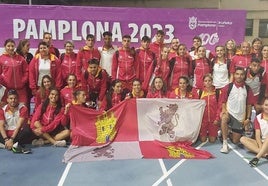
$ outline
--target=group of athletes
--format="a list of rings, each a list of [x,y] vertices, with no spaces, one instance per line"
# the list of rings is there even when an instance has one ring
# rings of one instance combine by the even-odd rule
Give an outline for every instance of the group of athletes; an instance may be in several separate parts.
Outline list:
[[[5,51],[0,57],[0,98],[1,102],[0,119],[0,148],[5,148],[14,152],[25,153],[30,152],[22,145],[29,142],[36,146],[50,144],[59,147],[66,146],[66,140],[71,136],[69,110],[72,105],[78,105],[98,110],[106,111],[126,99],[141,98],[203,99],[207,102],[201,126],[199,138],[202,142],[208,140],[213,143],[216,141],[219,129],[221,129],[223,145],[220,151],[224,153],[229,153],[228,138],[235,144],[241,143],[249,150],[257,154],[250,162],[250,166],[256,166],[261,157],[268,158],[268,94],[268,77],[267,73],[268,65],[268,45],[263,45],[262,40],[256,37],[251,43],[244,41],[238,47],[233,39],[228,40],[225,45],[216,46],[214,52],[207,50],[202,44],[202,39],[198,36],[193,37],[193,45],[188,52],[186,45],[181,43],[178,38],[173,38],[170,44],[164,43],[165,34],[163,30],[158,30],[153,43],[148,36],[142,37],[139,49],[131,47],[131,37],[127,35],[122,36],[122,46],[117,47],[112,44],[112,33],[108,31],[103,33],[103,46],[96,48],[94,35],[88,34],[85,41],[85,46],[74,52],[74,44],[70,40],[64,43],[65,52],[61,54],[57,48],[52,45],[52,35],[47,32],[43,34],[43,39],[38,45],[35,55],[29,54],[30,44],[29,40],[24,39],[16,46],[14,40],[8,38],[4,44]],[[244,135],[250,130],[251,120],[254,120],[255,137],[248,137]],[[257,114],[256,118],[251,118],[253,107]]]

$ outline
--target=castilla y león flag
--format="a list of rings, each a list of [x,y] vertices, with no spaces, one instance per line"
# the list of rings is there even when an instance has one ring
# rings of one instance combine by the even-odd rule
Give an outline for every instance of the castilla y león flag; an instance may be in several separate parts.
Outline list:
[[[149,99],[143,98],[141,99],[132,99],[124,101],[105,113],[77,106],[72,106],[70,112],[72,135],[72,144],[64,155],[64,162],[90,161],[116,159],[158,158],[185,158],[206,159],[212,157],[211,153],[201,150],[197,150],[190,145],[196,141],[199,132],[205,106],[204,100],[188,100],[184,99],[180,100],[170,99]]]

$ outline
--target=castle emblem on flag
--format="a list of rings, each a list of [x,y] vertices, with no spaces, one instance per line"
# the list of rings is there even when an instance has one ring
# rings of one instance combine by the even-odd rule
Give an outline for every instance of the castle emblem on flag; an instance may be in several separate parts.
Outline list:
[[[113,141],[114,137],[115,138],[117,131],[115,125],[116,127],[117,118],[115,117],[113,112],[108,112],[104,114],[100,116],[99,115],[95,124],[96,125],[97,135],[96,142],[99,143],[105,143]]]

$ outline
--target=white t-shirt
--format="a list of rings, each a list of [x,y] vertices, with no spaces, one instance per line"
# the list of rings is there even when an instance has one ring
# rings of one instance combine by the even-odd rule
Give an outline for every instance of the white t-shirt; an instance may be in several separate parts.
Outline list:
[[[247,91],[246,86],[240,87],[236,87],[234,84],[233,86],[228,97],[227,102],[227,109],[230,114],[236,119],[241,122],[244,120],[246,112],[247,100]]]
[[[263,117],[262,113],[258,115],[257,115],[254,121],[254,125],[255,129],[260,129],[261,133],[261,138],[263,142],[268,136],[268,121],[264,120]]]
[[[45,75],[47,75],[51,76],[50,72],[51,64],[50,66],[51,62],[50,59],[43,59],[39,58],[39,66],[38,71],[39,69],[38,82],[38,86],[41,86],[42,77]]]
[[[214,85],[216,89],[222,88],[228,84],[229,83],[229,79],[227,65],[226,63],[215,63],[213,69],[213,85]]]
[[[251,89],[254,95],[254,96],[259,95],[260,91],[261,82],[260,81],[260,77],[258,76],[257,76],[250,78],[251,77],[247,77],[245,81],[245,82]]]
[[[112,61],[114,53],[117,51],[117,47],[116,46],[112,46],[111,48],[107,50],[103,50],[103,47],[99,47],[98,49],[101,55],[100,64],[101,67],[106,70],[109,75],[110,76],[111,76],[112,68]]]

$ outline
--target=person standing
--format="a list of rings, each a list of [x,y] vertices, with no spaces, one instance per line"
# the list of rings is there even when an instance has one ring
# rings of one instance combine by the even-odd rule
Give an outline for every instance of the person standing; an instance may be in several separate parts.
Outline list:
[[[174,90],[177,86],[177,81],[180,76],[184,76],[189,77],[191,76],[192,69],[191,65],[191,61],[187,53],[186,45],[184,44],[180,44],[178,47],[177,54],[176,56],[172,58],[169,62],[170,70],[170,75],[168,85],[168,87],[170,90]]]
[[[20,40],[16,49],[16,53],[17,53],[22,56],[23,56],[27,63],[29,64],[33,57],[33,56],[29,51],[30,47],[30,43],[28,39],[22,39],[24,40]]]
[[[261,51],[261,65],[264,69],[265,76],[263,77],[265,82],[268,82],[268,45],[263,45]],[[265,94],[265,96],[268,96],[268,85],[266,85]]]
[[[29,85],[32,91],[32,93],[35,97],[37,91],[41,85],[43,76],[48,75],[54,80],[56,88],[61,89],[62,85],[61,71],[60,64],[60,60],[53,54],[49,53],[49,47],[47,43],[43,41],[39,43],[38,48],[40,52],[34,57],[30,63],[29,68]]]
[[[213,81],[213,85],[217,88],[215,89],[220,89],[227,85],[230,82],[229,77],[229,69],[231,61],[232,60],[228,59],[225,57],[224,46],[219,45],[215,47],[216,56],[214,60],[212,62],[212,69]]]
[[[14,40],[10,39],[7,39],[4,44],[5,50],[5,51],[0,57],[0,83],[8,89],[15,89],[18,93],[20,96],[18,101],[27,105],[28,103],[28,99],[27,88],[26,86],[28,82],[28,65],[25,59],[20,55],[15,52],[15,44]]]
[[[175,37],[175,39],[174,37],[171,41],[171,46],[169,52],[168,59],[171,60],[172,58],[177,56],[178,54],[178,50],[180,43],[179,39]]]
[[[104,42],[103,46],[98,48],[99,51],[101,56],[100,61],[100,67],[101,67],[106,70],[110,78],[112,71],[112,61],[114,53],[117,51],[117,47],[112,45],[112,32],[108,31],[107,31],[103,33],[103,42]]]
[[[166,85],[168,85],[170,72],[170,64],[168,59],[169,49],[168,47],[164,46],[161,52],[161,54],[160,59],[158,59],[156,68],[155,69],[152,79],[149,81],[152,81],[156,76],[158,77],[162,77],[164,82],[165,82]],[[151,82],[149,84],[151,87]]]
[[[218,125],[220,119],[219,115],[220,111],[220,106],[219,101],[220,91],[216,89],[215,88],[212,83],[213,81],[211,74],[207,74],[203,76],[203,81],[204,85],[203,88],[198,90],[193,93],[195,99],[201,99],[206,101],[206,105],[202,121],[199,135],[201,142],[205,142],[208,138],[209,142],[213,143],[216,141],[218,133],[219,126]]]
[[[48,32],[44,32],[43,34],[43,38],[42,41],[46,43],[47,43],[49,49],[49,53],[53,54],[54,55],[58,58],[60,57],[60,53],[58,49],[57,48],[53,46],[52,41],[52,34]],[[40,52],[39,47],[37,51],[36,51],[35,55],[39,53]]]
[[[81,79],[81,75],[87,70],[88,66],[88,61],[94,58],[100,60],[101,56],[100,53],[97,48],[94,47],[95,43],[95,36],[91,34],[88,34],[86,37],[86,45],[82,48],[81,48],[77,54],[76,65],[76,74],[78,82],[80,83]]]
[[[189,54],[192,58],[192,60],[198,59],[199,58],[198,53],[198,49],[201,45],[202,47],[202,40],[200,36],[194,36],[193,41],[193,47],[192,47],[190,52],[189,53]],[[205,57],[206,55],[206,59],[207,57],[210,61],[213,60],[214,56],[212,54],[209,50],[206,50]]]
[[[62,81],[64,85],[66,85],[66,81],[69,74],[75,74],[76,70],[76,61],[77,55],[74,51],[74,45],[72,41],[66,41],[64,45],[65,51],[65,53],[62,53],[60,58],[61,64],[61,71]]]
[[[158,30],[155,36],[156,41],[155,39],[155,41],[151,43],[149,47],[151,51],[155,53],[156,57],[156,58],[158,61],[161,57],[161,52],[164,46],[165,46],[164,41],[165,34],[163,30]]]
[[[230,83],[231,81],[232,83],[235,70],[237,67],[241,67],[245,69],[248,67],[251,61],[252,57],[250,53],[250,43],[249,43],[245,41],[241,43],[241,54],[237,54],[232,58],[230,66]]]
[[[252,42],[251,54],[252,58],[259,58],[261,56],[262,40],[259,38],[254,38]]]
[[[141,46],[137,49],[136,50],[136,57],[135,57],[137,64],[138,62],[137,78],[141,81],[142,87],[142,89],[146,92],[148,91],[149,83],[151,79],[155,68],[157,63],[155,55],[149,48],[149,46],[151,42],[151,38],[150,38],[147,36],[143,36],[141,42]]]
[[[192,65],[193,73],[192,71],[193,77],[193,87],[198,89],[202,89],[203,87],[203,82],[202,80],[204,75],[212,72],[211,62],[210,61],[206,56],[206,48],[203,46],[199,46],[197,50],[197,56],[199,57],[192,61]]]
[[[117,79],[121,81],[123,90],[124,89],[128,89],[130,91],[132,87],[132,81],[136,78],[138,66],[135,57],[135,51],[134,49],[130,47],[131,39],[132,38],[128,35],[124,35],[122,39],[122,47],[113,55],[112,72],[112,80],[113,80]]]
[[[231,60],[236,53],[237,51],[236,42],[234,41],[236,40],[230,39],[226,41],[225,44],[224,49],[225,47],[225,55],[228,60]]]

